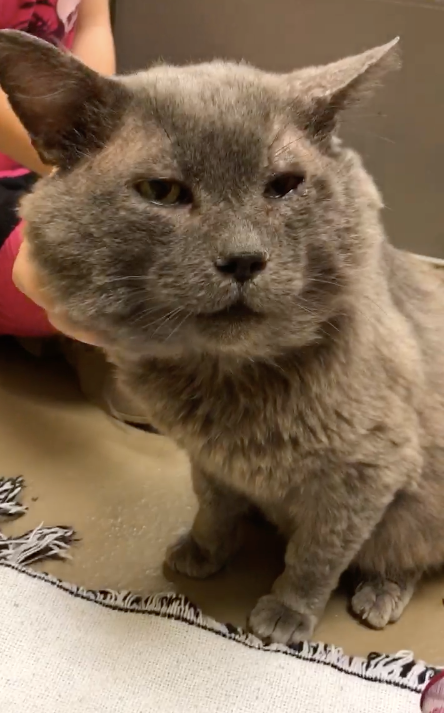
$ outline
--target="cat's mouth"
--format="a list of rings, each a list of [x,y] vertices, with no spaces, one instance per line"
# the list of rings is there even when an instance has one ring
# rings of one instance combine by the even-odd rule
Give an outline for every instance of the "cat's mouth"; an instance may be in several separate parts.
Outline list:
[[[210,312],[201,312],[196,316],[200,320],[225,323],[230,322],[248,321],[256,319],[263,318],[262,314],[254,310],[250,307],[242,300],[238,300],[223,309]]]

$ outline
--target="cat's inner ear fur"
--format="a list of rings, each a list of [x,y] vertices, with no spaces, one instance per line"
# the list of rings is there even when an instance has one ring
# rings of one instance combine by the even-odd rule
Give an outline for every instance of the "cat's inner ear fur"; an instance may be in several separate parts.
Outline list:
[[[106,142],[123,112],[126,96],[126,89],[115,80],[101,76],[70,55],[43,41],[17,31],[7,30],[0,32],[0,86],[6,94],[12,108],[31,137],[32,142],[44,163],[62,168],[70,168],[82,157],[103,146]]]
[[[391,42],[359,54],[324,66],[307,68],[293,73],[289,75],[291,95],[297,99],[300,124],[314,139],[323,140],[330,137],[335,130],[340,112],[349,106],[357,103],[377,86],[386,72],[398,68],[400,64],[398,45],[399,37]]]

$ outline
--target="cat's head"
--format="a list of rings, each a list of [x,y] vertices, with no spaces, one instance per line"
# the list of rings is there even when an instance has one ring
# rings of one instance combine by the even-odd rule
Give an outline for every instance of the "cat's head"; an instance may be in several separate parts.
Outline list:
[[[185,67],[157,66],[136,75],[110,79],[99,76],[68,55],[18,32],[0,32],[0,82],[44,161],[60,168],[55,174],[39,183],[22,207],[33,252],[52,289],[76,323],[136,353],[172,354],[192,349],[250,357],[265,356],[321,338],[327,325],[343,310],[365,257],[382,238],[378,223],[379,197],[355,154],[343,148],[335,135],[338,114],[394,63],[396,41],[345,60],[284,75],[268,74],[246,65],[220,62]]]

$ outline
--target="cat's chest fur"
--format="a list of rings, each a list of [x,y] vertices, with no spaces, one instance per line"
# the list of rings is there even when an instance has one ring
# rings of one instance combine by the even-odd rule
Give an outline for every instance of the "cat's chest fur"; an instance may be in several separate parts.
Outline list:
[[[300,486],[306,474],[318,469],[322,460],[335,459],[337,454],[350,448],[354,430],[350,416],[338,409],[335,400],[321,391],[321,385],[301,381],[296,368],[284,371],[271,365],[248,365],[235,371],[220,368],[218,363],[203,360],[195,365],[167,363],[152,360],[122,372],[122,379],[129,389],[140,398],[152,423],[164,434],[174,439],[202,469],[256,500],[260,499],[260,493],[267,489],[267,498],[282,499],[295,485]]]

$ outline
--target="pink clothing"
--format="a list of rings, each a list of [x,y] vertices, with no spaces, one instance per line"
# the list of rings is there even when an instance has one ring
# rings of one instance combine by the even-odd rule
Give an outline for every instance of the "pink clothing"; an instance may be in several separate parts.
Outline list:
[[[13,265],[22,241],[21,223],[13,231],[0,251],[0,333],[22,337],[37,337],[48,336],[54,333],[54,329],[47,319],[43,310],[32,302],[16,288],[12,280]]]
[[[0,29],[14,29],[23,31],[56,45],[70,49],[72,45],[80,0],[0,0]],[[17,224],[0,248],[0,335],[5,334],[17,336],[44,336],[53,334],[55,330],[47,320],[43,311],[17,290],[12,281],[12,269],[22,241],[21,226],[17,219]],[[28,173],[27,169],[19,165],[7,156],[0,154],[0,184],[3,177],[17,177]]]
[[[80,0],[0,0],[0,29],[14,29],[23,31],[57,45],[70,49],[74,38],[75,24]],[[8,170],[8,175],[19,175],[27,171],[8,157],[0,154],[0,173]]]

